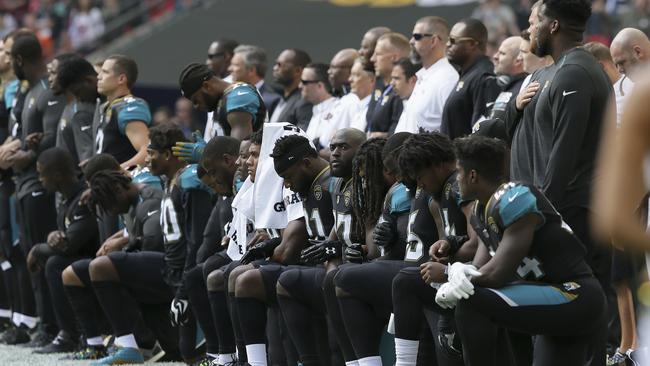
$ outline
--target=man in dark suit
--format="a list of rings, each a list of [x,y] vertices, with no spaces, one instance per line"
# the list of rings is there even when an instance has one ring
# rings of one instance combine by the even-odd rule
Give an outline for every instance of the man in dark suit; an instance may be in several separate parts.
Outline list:
[[[297,49],[286,49],[280,53],[273,68],[273,77],[276,83],[280,84],[283,88],[283,94],[281,99],[270,118],[270,122],[288,122],[293,124],[306,131],[312,116],[312,105],[301,97],[299,86],[300,85],[302,72],[305,66],[311,62],[309,55],[304,51]]]
[[[233,78],[233,82],[244,82],[256,86],[261,95],[270,117],[281,98],[281,96],[269,85],[263,80],[268,66],[266,53],[261,47],[250,45],[239,45],[235,50],[228,71]]]

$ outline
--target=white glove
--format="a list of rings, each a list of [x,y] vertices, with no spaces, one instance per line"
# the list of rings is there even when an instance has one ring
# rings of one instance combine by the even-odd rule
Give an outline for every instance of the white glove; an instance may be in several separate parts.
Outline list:
[[[438,305],[445,309],[450,309],[455,307],[460,299],[466,299],[475,293],[473,288],[468,291],[464,291],[459,285],[448,282],[442,285],[437,291],[435,300]]]
[[[457,262],[452,264],[449,268],[448,273],[448,282],[453,284],[458,287],[464,292],[470,294],[470,295],[474,293],[474,286],[471,282],[471,278],[480,276],[481,274],[475,266],[466,264],[459,262]]]

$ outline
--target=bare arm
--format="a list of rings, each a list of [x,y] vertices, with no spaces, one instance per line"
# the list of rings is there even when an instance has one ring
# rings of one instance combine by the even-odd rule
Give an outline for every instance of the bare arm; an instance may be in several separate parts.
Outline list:
[[[241,111],[234,111],[227,114],[227,120],[231,127],[231,137],[241,140],[251,135],[253,131],[253,117],[250,113]]]
[[[144,164],[147,153],[147,146],[149,142],[148,134],[149,130],[146,124],[141,121],[131,121],[126,125],[125,130],[126,134],[134,149],[138,152],[130,159],[120,165],[124,168],[127,169],[131,167]]]
[[[285,264],[295,264],[300,256],[300,253],[308,239],[305,221],[303,217],[289,222],[282,234],[282,241],[280,245],[276,247],[271,258],[272,261]]]

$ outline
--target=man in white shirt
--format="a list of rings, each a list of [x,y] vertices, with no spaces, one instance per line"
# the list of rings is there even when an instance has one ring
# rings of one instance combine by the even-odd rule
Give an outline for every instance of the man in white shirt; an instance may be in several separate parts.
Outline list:
[[[375,86],[375,80],[374,67],[369,61],[362,57],[358,57],[355,61],[352,67],[349,81],[350,81],[351,92],[349,93],[356,96],[358,100],[356,112],[351,118],[350,127],[365,131],[367,123],[366,115],[368,110],[372,92]]]
[[[312,116],[306,133],[309,140],[313,142],[319,154],[329,158],[329,142],[337,128],[333,123],[333,112],[339,101],[331,95],[331,87],[327,73],[328,66],[321,63],[313,63],[308,65],[303,69],[300,86],[302,98],[313,105]]]
[[[260,47],[252,45],[239,45],[235,50],[228,71],[234,82],[244,82],[256,87],[263,99],[269,116],[271,116],[280,99],[280,95],[267,84],[264,80],[268,65],[266,52]]]
[[[412,59],[422,61],[422,68],[417,73],[417,82],[409,101],[408,106],[403,113],[403,117],[394,132],[405,132],[418,133],[420,128],[429,131],[440,131],[443,111],[447,99],[459,80],[459,74],[448,61],[445,56],[446,45],[449,34],[449,28],[447,22],[440,17],[430,16],[419,19],[415,24],[410,42]]]
[[[338,100],[332,123],[333,123],[335,130],[350,127],[351,122],[358,109],[359,99],[356,94],[350,92],[350,86],[349,82],[351,69],[355,60],[359,55],[357,51],[349,48],[341,50],[333,57],[329,65],[328,74],[329,80],[332,87],[332,93]]]
[[[210,44],[207,55],[206,63],[215,73],[219,77],[223,80],[229,83],[232,83],[232,76],[228,74],[228,68],[234,53],[234,49],[238,46],[238,42],[230,39],[218,39]],[[208,112],[207,117],[206,125],[204,133],[204,139],[208,141],[215,136],[224,134],[222,129],[217,122],[213,120],[213,112]]]
[[[650,60],[650,41],[646,35],[642,31],[632,28],[625,28],[618,33],[613,40],[610,47],[610,51],[613,62],[619,73],[625,75],[614,84],[614,89],[616,94],[617,114],[617,121],[620,121],[620,114],[624,108],[626,96],[631,92],[635,82],[638,81],[640,76],[647,67]]]
[[[413,92],[418,79],[416,75],[419,67],[412,63],[410,59],[404,58],[398,61],[394,64],[392,73],[391,74],[391,83],[396,93],[401,98],[405,110],[409,107],[407,107],[409,99]],[[406,115],[403,111],[399,120],[398,125],[402,124],[403,126]]]

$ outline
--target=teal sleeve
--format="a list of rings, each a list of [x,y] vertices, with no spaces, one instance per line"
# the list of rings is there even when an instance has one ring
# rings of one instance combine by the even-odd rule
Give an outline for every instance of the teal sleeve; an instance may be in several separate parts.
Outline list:
[[[187,167],[181,172],[180,179],[180,186],[183,191],[194,190],[203,190],[211,194],[214,194],[213,190],[207,186],[202,182],[198,176],[197,171],[198,164],[192,164]]]
[[[391,214],[399,214],[405,212],[409,212],[411,208],[411,200],[409,197],[407,189],[403,184],[399,184],[395,189],[392,194],[391,198],[390,211]]]
[[[7,85],[4,91],[4,95],[5,107],[10,110],[13,106],[14,100],[16,95],[18,91],[18,88],[20,84],[19,80],[13,80]]]
[[[125,130],[128,123],[135,121],[140,121],[144,122],[147,126],[151,125],[152,117],[148,105],[144,101],[138,100],[133,100],[122,107],[118,114],[118,125],[120,132],[124,135],[126,134]]]
[[[233,89],[228,95],[226,103],[226,114],[236,111],[242,111],[250,113],[254,118],[260,107],[260,103],[257,95],[257,91],[253,90],[251,86],[245,85]]]
[[[544,217],[537,207],[537,199],[527,186],[516,186],[507,190],[500,199],[499,210],[499,215],[505,229],[524,216],[531,213],[539,215],[543,221]]]

